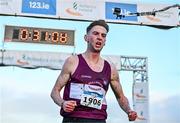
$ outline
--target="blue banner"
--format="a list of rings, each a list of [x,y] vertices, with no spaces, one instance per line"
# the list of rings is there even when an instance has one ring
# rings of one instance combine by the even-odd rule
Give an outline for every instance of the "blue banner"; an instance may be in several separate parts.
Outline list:
[[[137,16],[128,16],[128,13],[136,13],[137,11],[137,5],[135,4],[117,3],[111,2],[106,2],[105,5],[105,13],[106,19],[117,20],[117,19],[129,21],[136,21],[137,23],[138,19],[137,21]],[[114,11],[116,8],[118,12],[115,14]]]
[[[23,0],[22,3],[22,13],[26,13],[37,14],[54,15],[56,15],[56,0]]]

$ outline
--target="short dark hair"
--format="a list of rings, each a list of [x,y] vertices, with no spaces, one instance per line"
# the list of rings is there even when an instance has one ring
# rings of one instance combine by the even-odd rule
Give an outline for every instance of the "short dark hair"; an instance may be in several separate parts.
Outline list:
[[[102,26],[107,30],[107,33],[109,31],[109,27],[107,23],[103,20],[98,20],[94,21],[87,27],[86,32],[88,33],[93,27],[97,25]]]

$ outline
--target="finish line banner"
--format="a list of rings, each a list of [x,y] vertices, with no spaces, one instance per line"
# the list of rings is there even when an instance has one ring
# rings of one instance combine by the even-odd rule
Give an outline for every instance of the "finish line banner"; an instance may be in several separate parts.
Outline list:
[[[24,68],[31,68],[31,69],[35,68],[39,68],[41,67],[46,68],[58,70],[63,68],[62,67],[66,59],[67,58],[73,54],[63,53],[58,53],[46,52],[28,51],[21,51],[9,50],[7,51],[2,51],[1,54],[1,64],[7,66],[18,66]]]
[[[5,50],[0,52],[0,66],[16,66],[24,68],[29,68],[33,69],[38,68],[46,68],[51,69],[58,70],[62,69],[62,67],[65,61],[68,57],[72,55],[72,53],[66,53],[58,52],[60,53],[54,52],[48,52],[30,51],[25,51],[9,50]],[[120,56],[112,56],[114,55],[108,56],[107,55],[102,57],[106,58],[105,59],[111,63],[113,63],[117,69],[118,70],[120,70]]]
[[[79,20],[86,20],[91,21],[99,19],[103,19],[107,21],[108,22],[120,23],[135,24],[150,25],[163,26],[170,26],[174,27],[180,25],[179,20],[179,10],[178,8],[180,5],[160,4],[148,4],[136,3],[138,4],[130,3],[121,3],[117,0],[89,0],[88,2],[84,0],[0,0],[0,7],[1,9],[0,14],[3,15],[12,15],[21,16],[38,17],[49,18]]]

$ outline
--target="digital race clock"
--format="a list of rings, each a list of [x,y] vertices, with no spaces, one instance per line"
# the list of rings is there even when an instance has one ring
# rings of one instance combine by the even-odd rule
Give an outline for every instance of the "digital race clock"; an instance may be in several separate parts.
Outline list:
[[[50,44],[65,45],[69,45],[73,46],[74,44],[74,32],[76,31],[72,30],[56,29],[43,28],[31,27],[13,26],[6,25],[5,28],[5,32],[4,41],[7,42],[19,42],[36,43]]]

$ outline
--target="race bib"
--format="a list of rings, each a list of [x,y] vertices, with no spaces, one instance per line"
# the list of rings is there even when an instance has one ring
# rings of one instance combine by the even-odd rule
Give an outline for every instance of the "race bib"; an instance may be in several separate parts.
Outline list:
[[[98,86],[89,85],[85,86],[83,93],[81,96],[81,100],[80,104],[84,106],[90,107],[98,109],[101,109],[104,97],[104,90],[100,87]]]

